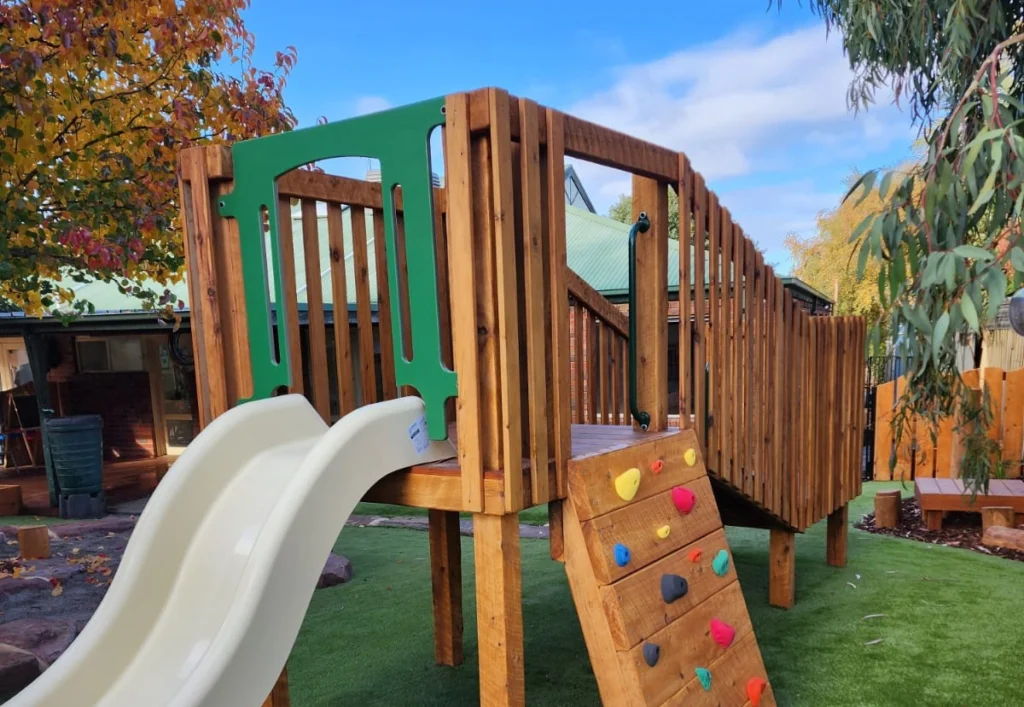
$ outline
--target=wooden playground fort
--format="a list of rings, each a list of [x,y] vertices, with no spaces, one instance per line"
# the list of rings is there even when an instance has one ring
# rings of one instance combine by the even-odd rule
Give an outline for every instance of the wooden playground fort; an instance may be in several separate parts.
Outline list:
[[[493,89],[480,89],[335,123],[221,147],[195,147],[181,153],[180,169],[196,367],[203,425],[239,402],[288,390],[305,394],[328,423],[359,406],[411,393],[425,399],[429,436],[456,441],[457,459],[393,473],[373,488],[366,500],[428,508],[436,661],[453,666],[463,662],[462,577],[458,512],[473,513],[481,705],[525,704],[519,510],[549,504],[551,558],[564,563],[603,703],[607,705],[775,704],[723,531],[722,523],[770,529],[770,603],[789,608],[795,599],[795,534],[828,517],[827,562],[845,564],[847,502],[860,493],[865,325],[855,318],[813,318],[805,314],[683,155]],[[568,156],[632,173],[635,286],[628,319],[566,266],[564,160]],[[678,426],[668,420],[668,268],[679,268],[680,287],[680,382]],[[380,159],[380,184],[297,167],[346,155]],[[668,263],[668,189],[680,195],[679,263]],[[442,130],[444,187],[432,185],[428,135]],[[286,670],[266,704],[288,705]],[[328,243],[318,233],[318,212],[326,215]],[[354,303],[355,333],[350,336],[348,303]],[[301,308],[296,272],[305,273]]]

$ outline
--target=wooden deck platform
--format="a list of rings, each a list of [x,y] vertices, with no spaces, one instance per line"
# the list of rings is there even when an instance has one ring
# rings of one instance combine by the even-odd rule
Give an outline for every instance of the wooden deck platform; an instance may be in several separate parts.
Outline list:
[[[376,484],[363,499],[367,501],[431,508],[452,511],[462,511],[462,482],[458,457],[443,461],[415,467],[409,470],[389,475]],[[571,455],[573,459],[606,452],[658,438],[681,433],[677,427],[655,432],[641,432],[628,425],[572,424],[571,429]],[[499,508],[503,503],[504,483],[502,470],[484,470],[484,495],[486,508]],[[524,475],[524,496],[530,496],[530,461],[524,458],[522,471]],[[457,449],[457,435],[454,425],[449,430],[449,438]]]
[[[138,499],[150,494],[155,489],[158,478],[174,461],[175,457],[161,457],[161,458],[108,463],[104,465],[104,487],[108,503],[120,503]],[[0,475],[0,484],[21,486],[24,510],[25,515],[56,516],[59,509],[49,506],[49,495],[45,473],[42,469],[37,468],[29,471],[17,472],[10,470]]]
[[[926,478],[915,480],[915,496],[919,503],[929,529],[941,529],[943,511],[980,512],[983,507],[994,506],[1012,507],[1018,513],[1024,514],[1024,480],[1016,479],[994,479],[990,481],[988,494],[979,494],[973,497],[965,491],[964,483],[960,479]]]

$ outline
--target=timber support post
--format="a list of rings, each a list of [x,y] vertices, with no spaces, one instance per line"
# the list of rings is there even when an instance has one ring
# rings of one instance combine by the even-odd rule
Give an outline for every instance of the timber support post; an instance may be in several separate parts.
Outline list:
[[[795,602],[795,531],[773,528],[770,531],[769,584],[769,603],[773,606],[785,609],[791,609]]]
[[[497,515],[475,514],[473,520],[476,581],[480,703],[484,707],[522,707],[525,702],[521,568],[518,514]]]
[[[432,587],[435,662],[440,665],[453,666],[461,665],[464,659],[463,644],[462,559],[459,514],[455,512],[429,509],[429,537]]]
[[[848,534],[848,504],[844,504],[829,515],[827,522],[827,536],[826,561],[828,565],[841,568],[846,566],[847,560]]]

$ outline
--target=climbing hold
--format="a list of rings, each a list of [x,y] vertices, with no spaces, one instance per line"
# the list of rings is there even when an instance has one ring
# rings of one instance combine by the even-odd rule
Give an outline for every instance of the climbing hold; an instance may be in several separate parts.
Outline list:
[[[649,643],[644,643],[642,650],[645,661],[649,667],[654,667],[658,662],[660,655],[660,647],[656,644],[647,642]]]
[[[750,704],[754,707],[758,707],[760,702],[761,697],[766,687],[767,683],[765,679],[760,677],[753,677],[746,683],[746,691]]]
[[[687,593],[688,589],[688,584],[686,579],[681,576],[674,574],[663,574],[661,580],[661,592],[663,600],[666,604],[670,604]]]
[[[616,491],[619,497],[625,501],[631,501],[636,495],[640,482],[640,472],[638,468],[632,468],[616,477],[614,482]]]
[[[711,690],[711,673],[707,668],[699,667],[694,670],[705,692]]]
[[[697,458],[696,451],[692,448],[686,450],[684,454],[684,461],[686,462],[687,466],[691,467],[695,465]]]
[[[629,564],[631,558],[631,554],[628,548],[622,544],[616,544],[614,547],[614,557],[616,564],[620,567],[624,567]]]
[[[688,559],[693,563],[699,562],[702,556],[702,548],[693,548],[688,554]]]
[[[671,492],[672,501],[678,510],[682,513],[687,514],[691,512],[695,506],[696,498],[693,491],[684,487],[674,487]]]
[[[710,630],[712,637],[718,644],[724,648],[728,648],[733,642],[735,635],[735,628],[716,618],[710,620]]]
[[[729,556],[726,550],[722,549],[717,553],[712,562],[712,568],[716,575],[722,577],[726,575],[729,569]]]
[[[657,475],[664,469],[664,463],[661,459],[653,461],[651,465],[651,470],[653,474]]]
[[[659,538],[664,539],[668,537],[672,528],[668,525],[663,525],[656,530],[656,533]]]

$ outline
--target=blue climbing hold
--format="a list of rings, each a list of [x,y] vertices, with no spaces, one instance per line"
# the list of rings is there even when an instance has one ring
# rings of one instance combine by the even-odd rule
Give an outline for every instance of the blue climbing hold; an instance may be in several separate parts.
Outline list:
[[[631,554],[628,548],[622,544],[616,544],[614,547],[614,557],[616,564],[620,567],[624,567],[629,564],[631,558]]]
[[[729,556],[727,550],[721,549],[715,556],[712,562],[712,568],[716,575],[723,577],[727,574],[729,567]]]
[[[688,585],[687,581],[684,577],[674,574],[663,574],[661,580],[661,592],[663,600],[666,604],[670,604],[687,593],[688,589]]]
[[[642,650],[645,661],[649,667],[654,667],[658,662],[660,655],[660,648],[657,644],[651,643],[645,643]]]
[[[711,691],[711,682],[712,678],[709,670],[703,667],[699,667],[695,669],[697,677],[705,691]]]

